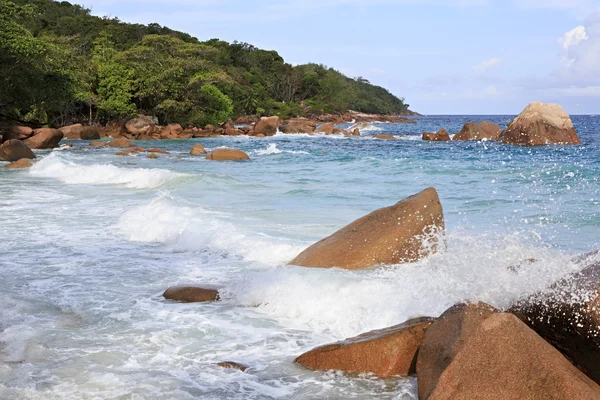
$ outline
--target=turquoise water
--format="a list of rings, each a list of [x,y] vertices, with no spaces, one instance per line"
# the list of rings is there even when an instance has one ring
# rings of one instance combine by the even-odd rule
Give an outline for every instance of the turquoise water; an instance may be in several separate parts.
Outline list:
[[[567,261],[571,256],[600,248],[600,117],[576,116],[572,118],[584,145],[569,147],[520,148],[491,142],[428,143],[420,140],[421,132],[445,128],[454,133],[468,120],[490,120],[505,126],[511,117],[417,117],[418,124],[375,124],[359,138],[284,135],[263,139],[241,137],[139,142],[142,147],[159,147],[172,152],[153,161],[142,155],[117,157],[114,149],[91,148],[87,142],[73,141],[75,147],[37,153],[40,160],[31,170],[0,170],[0,229],[2,233],[0,280],[0,399],[39,399],[358,398],[416,399],[414,379],[379,379],[307,371],[292,364],[294,357],[316,346],[427,314],[435,317],[455,302],[466,299],[486,301],[500,308],[578,268]],[[446,251],[413,265],[379,267],[369,271],[313,270],[284,265],[307,246],[370,211],[392,204],[429,186],[437,188],[444,208],[448,235]],[[224,301],[214,304],[177,304],[164,301],[161,293],[169,286],[184,283],[208,284],[220,288]],[[239,148],[251,155],[250,163],[218,163],[187,155],[196,142],[210,149],[223,146]],[[221,369],[213,364],[226,360],[250,365],[247,373]],[[390,132],[399,138],[395,141],[377,141],[369,136]]]

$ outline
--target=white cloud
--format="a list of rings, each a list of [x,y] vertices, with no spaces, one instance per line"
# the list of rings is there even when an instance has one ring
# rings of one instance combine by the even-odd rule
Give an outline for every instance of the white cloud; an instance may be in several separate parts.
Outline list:
[[[493,58],[486,60],[478,64],[473,67],[475,71],[480,72],[485,72],[485,71],[499,67],[503,62],[503,60],[499,58]]]
[[[559,39],[559,42],[564,49],[568,49],[573,46],[575,46],[585,40],[589,39],[584,25],[577,27],[570,31],[565,33],[563,37]]]

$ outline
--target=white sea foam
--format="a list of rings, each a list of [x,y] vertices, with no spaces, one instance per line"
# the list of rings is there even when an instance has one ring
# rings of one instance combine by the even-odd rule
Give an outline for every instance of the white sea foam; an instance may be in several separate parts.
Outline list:
[[[140,189],[155,188],[175,179],[186,176],[186,174],[178,173],[163,169],[129,168],[123,168],[108,164],[95,164],[87,165],[74,162],[58,153],[52,153],[35,164],[30,170],[30,174],[40,177],[53,178],[68,184],[114,185]]]
[[[211,212],[201,207],[190,207],[178,205],[174,200],[163,194],[148,204],[131,209],[123,215],[117,225],[118,230],[130,240],[141,242],[166,244],[179,251],[186,250],[203,250],[208,249],[226,256],[240,257],[244,260],[269,265],[279,265],[289,261],[302,250],[303,246],[263,234],[246,232],[235,224],[227,221],[226,216]]]
[[[276,143],[271,143],[264,149],[258,149],[253,151],[257,155],[269,155],[285,153],[292,154],[311,154],[307,152],[300,150],[296,151],[292,150],[281,150],[277,147]]]

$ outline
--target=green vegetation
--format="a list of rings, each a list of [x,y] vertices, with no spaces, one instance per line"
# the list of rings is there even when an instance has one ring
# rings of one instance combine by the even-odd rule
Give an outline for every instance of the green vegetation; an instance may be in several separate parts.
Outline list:
[[[246,43],[228,43],[217,39],[201,42],[187,34],[171,30],[158,24],[142,25],[124,23],[115,18],[100,18],[91,15],[89,10],[77,5],[49,0],[0,0],[0,118],[40,124],[60,125],[75,122],[105,122],[144,113],[158,117],[161,123],[178,122],[182,124],[216,124],[229,118],[244,115],[277,115],[284,117],[343,112],[350,109],[367,113],[396,114],[409,109],[403,100],[361,78],[351,79],[332,69],[316,64],[293,66],[286,64],[277,52],[258,49]]]

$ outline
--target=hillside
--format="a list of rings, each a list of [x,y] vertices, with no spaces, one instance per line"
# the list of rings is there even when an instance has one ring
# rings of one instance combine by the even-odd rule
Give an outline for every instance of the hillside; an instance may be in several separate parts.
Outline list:
[[[275,51],[262,50],[246,43],[229,43],[216,39],[203,42],[187,34],[154,24],[146,25],[124,23],[115,18],[102,18],[91,15],[89,10],[78,5],[50,0],[0,0],[0,67],[3,72],[0,88],[0,117],[35,124],[63,125],[74,122],[93,122],[100,123],[144,113],[156,116],[161,123],[178,122],[182,124],[213,124],[242,115],[310,116],[325,113],[340,113],[349,110],[379,114],[398,114],[407,112],[408,104],[381,87],[373,85],[363,78],[352,79],[331,68],[316,64],[291,66]]]

